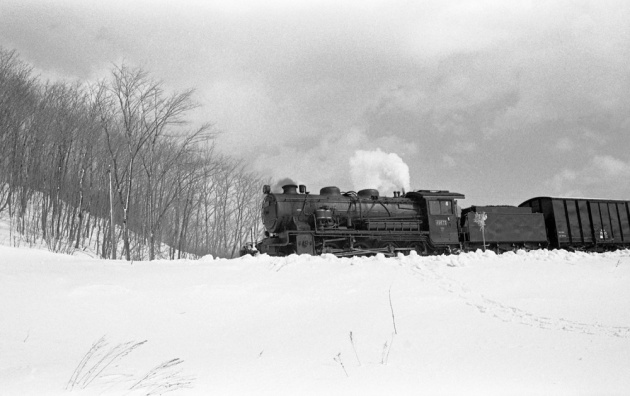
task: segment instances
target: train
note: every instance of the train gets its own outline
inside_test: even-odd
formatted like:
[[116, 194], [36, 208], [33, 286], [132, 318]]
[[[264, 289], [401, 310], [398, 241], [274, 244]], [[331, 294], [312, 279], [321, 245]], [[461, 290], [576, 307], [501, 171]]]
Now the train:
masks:
[[335, 186], [321, 188], [318, 195], [308, 192], [305, 185], [286, 184], [282, 188], [282, 192], [272, 192], [269, 185], [263, 186], [262, 221], [265, 229], [263, 239], [242, 250], [243, 254], [254, 252], [276, 256], [299, 254], [317, 255], [332, 254], [340, 257], [382, 254], [389, 256], [415, 251], [418, 255], [452, 254], [470, 251], [490, 249], [498, 253], [523, 249], [559, 249], [593, 251], [604, 251], [630, 247], [630, 201], [601, 199], [537, 197], [526, 200], [518, 206], [502, 205], [473, 206], [462, 209], [457, 202], [465, 198], [463, 194], [442, 190], [395, 191], [391, 196], [381, 196], [376, 188], [343, 192]]

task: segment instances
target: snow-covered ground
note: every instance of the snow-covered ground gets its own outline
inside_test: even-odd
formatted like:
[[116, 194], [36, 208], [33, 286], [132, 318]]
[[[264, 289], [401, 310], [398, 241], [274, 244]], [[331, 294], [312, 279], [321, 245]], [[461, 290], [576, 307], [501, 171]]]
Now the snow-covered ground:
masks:
[[40, 250], [0, 246], [0, 395], [96, 394], [119, 395], [173, 394], [194, 395], [630, 395], [630, 251], [596, 254], [538, 251], [497, 256], [490, 252], [438, 257], [405, 256], [340, 259], [331, 256], [247, 257], [231, 260], [124, 262], [55, 254]]

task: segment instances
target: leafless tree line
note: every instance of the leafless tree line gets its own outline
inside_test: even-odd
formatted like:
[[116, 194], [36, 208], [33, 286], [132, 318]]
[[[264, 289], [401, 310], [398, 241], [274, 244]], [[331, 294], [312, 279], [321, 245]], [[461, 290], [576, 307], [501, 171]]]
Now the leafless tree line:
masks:
[[129, 260], [211, 255], [233, 258], [241, 245], [260, 232], [259, 207], [262, 178], [235, 159], [215, 152], [213, 142], [216, 134], [210, 123], [194, 128], [185, 117], [197, 106], [192, 97], [193, 91], [167, 93], [163, 83], [155, 80], [144, 70], [124, 65], [113, 66], [110, 77], [95, 83], [42, 82], [16, 53], [0, 48], [0, 212], [8, 213], [16, 236], [27, 242], [42, 238], [52, 251], [68, 251], [91, 248], [104, 258], [124, 258]]

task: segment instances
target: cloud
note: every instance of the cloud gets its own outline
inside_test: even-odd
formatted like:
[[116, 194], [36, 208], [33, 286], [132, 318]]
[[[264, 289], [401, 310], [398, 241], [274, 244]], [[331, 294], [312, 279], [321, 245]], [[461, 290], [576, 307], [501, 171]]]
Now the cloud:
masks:
[[454, 151], [457, 153], [470, 153], [475, 152], [478, 148], [478, 146], [476, 142], [470, 141], [458, 141], [454, 143]]
[[456, 167], [457, 166], [457, 162], [455, 158], [449, 155], [446, 154], [442, 156], [442, 160], [445, 165], [446, 166], [452, 168]]
[[630, 162], [625, 162], [623, 161], [608, 155], [594, 157], [591, 161], [592, 168], [596, 175], [602, 175], [602, 179], [625, 178], [630, 177]]
[[591, 197], [615, 199], [628, 199], [627, 192], [627, 182], [630, 178], [630, 161], [624, 161], [609, 155], [596, 155], [589, 160], [584, 166], [578, 169], [563, 169], [546, 183], [554, 194], [564, 196], [574, 196], [579, 195]]
[[[50, 76], [93, 78], [119, 59], [143, 67], [175, 90], [194, 87], [202, 107], [191, 116], [198, 122], [211, 121], [224, 133], [217, 139], [220, 150], [250, 160], [252, 168], [275, 178], [289, 176], [309, 184], [351, 186], [348, 161], [357, 150], [395, 153], [408, 164], [412, 185], [455, 189], [493, 201], [508, 182], [510, 195], [525, 196], [559, 173], [558, 183], [579, 185], [560, 170], [573, 168], [577, 175], [583, 175], [584, 159], [602, 155], [622, 160], [626, 157], [630, 108], [630, 74], [626, 71], [630, 54], [630, 2], [619, 0], [596, 3], [561, 0], [550, 2], [524, 2], [448, 0], [341, 2], [335, 1], [273, 2], [237, 1], [94, 1], [62, 0], [49, 3], [33, 0], [6, 0], [0, 3], [0, 41]], [[606, 173], [617, 168], [604, 159], [592, 167], [608, 166]]]
[[[314, 137], [303, 144], [291, 148], [280, 145], [274, 150], [262, 151], [252, 158], [254, 168], [263, 173], [275, 179], [286, 177], [290, 177], [308, 186], [313, 191], [322, 187], [334, 185], [345, 191], [354, 189], [377, 188], [376, 186], [368, 183], [371, 179], [367, 178], [366, 183], [362, 183], [352, 178], [350, 159], [355, 156], [358, 150], [366, 153], [381, 152], [386, 159], [376, 156], [384, 161], [391, 159], [395, 164], [399, 160], [404, 162], [403, 158], [415, 155], [415, 145], [391, 136], [373, 140], [368, 138], [363, 130], [359, 128], [352, 128], [342, 133]], [[409, 189], [409, 180], [405, 183], [397, 183], [397, 190], [403, 188]], [[390, 158], [386, 152], [397, 150], [397, 154], [390, 154], [398, 158]], [[410, 171], [407, 167], [407, 179]]]
[[458, 1], [430, 2], [427, 8], [427, 2], [417, 4], [416, 11], [421, 10], [425, 12], [411, 13], [410, 22], [406, 27], [406, 49], [416, 57], [425, 59], [445, 56], [449, 56], [455, 53], [473, 53], [487, 50], [506, 40], [525, 35], [524, 27], [527, 15], [532, 12], [530, 5], [525, 2], [511, 3], [500, 1], [468, 2]]
[[252, 167], [258, 171], [275, 179], [286, 177], [290, 177], [308, 186], [310, 190], [315, 191], [322, 187], [335, 185], [344, 190], [350, 189], [348, 159], [353, 153], [355, 147], [365, 144], [365, 136], [359, 129], [352, 129], [343, 134], [315, 136], [303, 141], [301, 145], [289, 146], [283, 144], [279, 137], [275, 140], [277, 144], [270, 149], [260, 150], [251, 156]]
[[[580, 186], [576, 186], [575, 182], [578, 178], [578, 172], [568, 169], [563, 169], [561, 172], [553, 176], [547, 183], [551, 187], [555, 194], [570, 196], [575, 195], [574, 191], [579, 191]], [[576, 194], [580, 196], [580, 193]]]
[[566, 137], [562, 137], [556, 142], [555, 147], [555, 148], [561, 152], [570, 152], [574, 150], [575, 148], [575, 141], [570, 138]]

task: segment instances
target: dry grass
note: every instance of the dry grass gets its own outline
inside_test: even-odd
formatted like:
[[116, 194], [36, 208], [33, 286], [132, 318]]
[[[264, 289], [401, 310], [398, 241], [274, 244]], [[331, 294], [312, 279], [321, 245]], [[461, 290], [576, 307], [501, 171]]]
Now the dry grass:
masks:
[[111, 345], [104, 336], [94, 343], [78, 364], [67, 383], [65, 390], [84, 389], [90, 386], [96, 386], [121, 387], [127, 391], [140, 392], [146, 396], [157, 395], [185, 388], [192, 388], [195, 378], [191, 376], [182, 375], [181, 364], [185, 362], [178, 358], [171, 359], [157, 365], [141, 376], [137, 376], [120, 372], [122, 360], [132, 352], [148, 342], [146, 340], [138, 342], [132, 341]]

